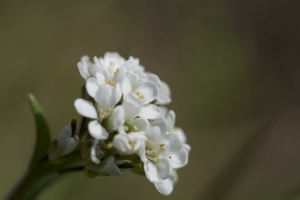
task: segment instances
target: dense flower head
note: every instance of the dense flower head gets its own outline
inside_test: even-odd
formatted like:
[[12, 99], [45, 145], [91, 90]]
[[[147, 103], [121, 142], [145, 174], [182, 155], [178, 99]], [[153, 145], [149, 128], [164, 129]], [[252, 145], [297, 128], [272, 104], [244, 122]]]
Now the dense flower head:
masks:
[[[183, 131], [175, 125], [175, 114], [173, 110], [168, 110], [165, 106], [171, 102], [171, 94], [169, 86], [156, 75], [145, 71], [138, 58], [131, 57], [127, 60], [122, 57], [117, 53], [106, 52], [104, 56], [99, 58], [94, 57], [93, 61], [87, 56], [83, 56], [77, 66], [81, 75], [85, 81], [85, 89], [88, 95], [84, 95], [83, 98], [76, 99], [74, 103], [76, 110], [83, 118], [80, 129], [76, 134], [63, 134], [66, 136], [57, 138], [63, 144], [69, 144], [68, 148], [60, 147], [62, 152], [56, 150], [51, 158], [57, 158], [60, 154], [64, 156], [78, 146], [82, 157], [86, 162], [85, 174], [90, 177], [108, 175], [120, 176], [125, 171], [131, 170], [138, 173], [145, 174], [149, 181], [153, 183], [159, 192], [165, 195], [169, 195], [178, 179], [177, 170], [187, 164], [190, 147], [186, 142], [186, 137]], [[87, 131], [82, 131], [85, 125]], [[63, 132], [71, 132], [66, 130]]]

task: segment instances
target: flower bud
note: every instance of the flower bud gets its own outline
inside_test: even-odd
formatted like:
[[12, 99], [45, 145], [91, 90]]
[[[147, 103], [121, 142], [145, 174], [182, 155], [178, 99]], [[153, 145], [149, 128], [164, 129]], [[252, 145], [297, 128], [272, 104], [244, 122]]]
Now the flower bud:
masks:
[[50, 161], [55, 162], [59, 161], [62, 159], [57, 159], [68, 155], [69, 154], [75, 149], [79, 142], [79, 137], [76, 135], [72, 136], [71, 124], [64, 127], [64, 128], [57, 138], [51, 143], [48, 153], [49, 159]]

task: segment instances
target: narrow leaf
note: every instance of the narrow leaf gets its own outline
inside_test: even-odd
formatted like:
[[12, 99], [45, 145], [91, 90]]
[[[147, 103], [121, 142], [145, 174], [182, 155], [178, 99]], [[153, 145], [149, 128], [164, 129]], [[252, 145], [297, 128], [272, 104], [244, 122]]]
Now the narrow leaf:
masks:
[[29, 94], [29, 102], [30, 106], [35, 118], [36, 132], [36, 141], [34, 153], [32, 159], [30, 166], [30, 170], [31, 170], [36, 167], [39, 162], [41, 162], [42, 159], [46, 158], [49, 146], [50, 146], [50, 131], [45, 117], [44, 116], [42, 109], [35, 98], [32, 94]]

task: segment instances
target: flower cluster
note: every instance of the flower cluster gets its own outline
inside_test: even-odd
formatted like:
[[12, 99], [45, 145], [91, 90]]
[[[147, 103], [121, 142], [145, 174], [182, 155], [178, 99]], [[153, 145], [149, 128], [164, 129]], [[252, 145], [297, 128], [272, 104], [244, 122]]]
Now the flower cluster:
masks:
[[[87, 129], [89, 134], [78, 133], [72, 134], [68, 130], [63, 131], [67, 137], [58, 137], [63, 139], [62, 143], [67, 147], [60, 152], [64, 152], [61, 156], [69, 153], [76, 148], [77, 144], [81, 145], [81, 155], [86, 162], [85, 172], [88, 176], [93, 177], [99, 175], [113, 175], [117, 176], [122, 175], [122, 172], [129, 170], [146, 175], [150, 182], [152, 182], [160, 193], [168, 195], [172, 192], [174, 184], [177, 180], [177, 176], [176, 169], [183, 167], [188, 163], [188, 155], [191, 147], [186, 143], [186, 138], [184, 132], [179, 128], [175, 126], [175, 112], [164, 107], [171, 102], [170, 90], [167, 84], [159, 79], [157, 75], [145, 71], [144, 67], [140, 65], [139, 59], [130, 57], [127, 61], [117, 53], [112, 53], [108, 52], [101, 58], [94, 57], [94, 63], [86, 56], [82, 57], [78, 65], [79, 72], [86, 82], [85, 87], [88, 97], [75, 100], [74, 104], [77, 111], [85, 120]], [[57, 153], [53, 157], [59, 157]]]

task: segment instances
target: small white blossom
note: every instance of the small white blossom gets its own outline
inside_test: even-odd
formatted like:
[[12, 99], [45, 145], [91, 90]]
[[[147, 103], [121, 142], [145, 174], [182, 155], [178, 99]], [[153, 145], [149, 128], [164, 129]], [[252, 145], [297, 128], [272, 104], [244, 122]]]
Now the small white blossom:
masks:
[[140, 148], [140, 157], [144, 164], [144, 169], [147, 177], [152, 183], [159, 182], [168, 178], [171, 174], [173, 169], [172, 162], [170, 156], [177, 153], [182, 147], [182, 144], [180, 140], [178, 135], [174, 133], [167, 133], [168, 129], [168, 125], [165, 119], [157, 119], [151, 124], [149, 129], [146, 133], [147, 140], [145, 144], [145, 148]]
[[77, 65], [80, 73], [82, 77], [86, 80], [92, 76], [90, 72], [90, 68], [91, 68], [93, 64], [90, 60], [89, 56], [83, 56], [81, 59], [81, 60]]
[[90, 71], [92, 75], [92, 77], [88, 79], [86, 84], [86, 88], [90, 96], [94, 97], [97, 90], [101, 85], [105, 84], [109, 84], [113, 86], [116, 86], [117, 82], [119, 84], [122, 92], [125, 97], [130, 91], [131, 93], [131, 86], [129, 78], [127, 74], [127, 70], [122, 65], [124, 64], [125, 60], [119, 54], [115, 53], [105, 53], [104, 58], [100, 58], [94, 57], [94, 60], [95, 64], [90, 67]]
[[165, 107], [161, 107], [161, 117], [163, 117], [167, 120], [168, 124], [168, 131], [171, 132], [178, 134], [179, 138], [182, 143], [182, 149], [172, 156], [171, 158], [173, 162], [173, 168], [181, 168], [185, 166], [188, 162], [189, 150], [190, 152], [191, 148], [190, 145], [186, 144], [186, 138], [185, 134], [181, 128], [175, 126], [175, 122], [176, 118], [175, 112], [171, 110], [170, 111], [166, 108]]
[[[109, 135], [108, 131], [117, 130], [123, 125], [124, 121], [124, 109], [120, 106], [114, 107], [119, 101], [121, 97], [121, 92], [119, 86], [113, 87], [107, 84], [100, 86], [96, 93], [95, 98], [96, 103], [96, 107], [90, 102], [86, 100], [82, 99], [77, 99], [74, 103], [76, 109], [78, 113], [85, 117], [95, 119], [88, 124], [88, 129], [91, 136], [95, 138], [95, 142], [91, 151], [91, 157], [95, 163], [99, 163], [100, 161], [94, 157], [95, 154], [94, 149], [97, 144], [99, 140], [103, 140], [107, 139]], [[102, 121], [107, 119], [106, 128], [101, 125]]]
[[72, 126], [69, 125], [65, 126], [57, 138], [52, 142], [51, 147], [49, 151], [49, 160], [51, 160], [51, 161], [69, 154], [76, 148], [79, 142], [79, 137], [76, 135], [72, 136], [72, 132], [71, 127]]
[[170, 177], [165, 180], [163, 180], [160, 182], [155, 182], [154, 184], [156, 188], [161, 194], [165, 195], [169, 195], [173, 191], [174, 185], [178, 180], [178, 175], [176, 171], [177, 170], [173, 170], [171, 175], [170, 176]]
[[166, 82], [161, 81], [161, 83], [159, 87], [159, 91], [158, 95], [156, 99], [158, 105], [165, 105], [171, 103], [171, 92], [169, 87]]

